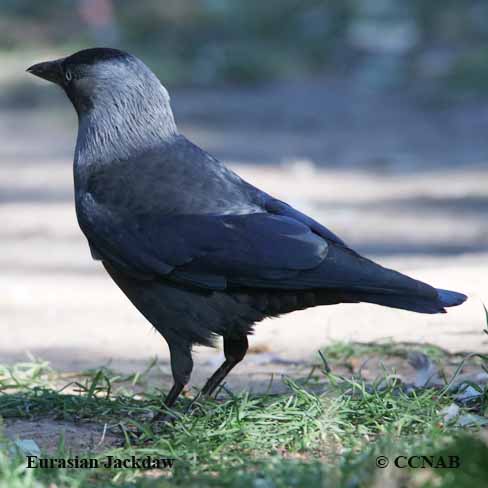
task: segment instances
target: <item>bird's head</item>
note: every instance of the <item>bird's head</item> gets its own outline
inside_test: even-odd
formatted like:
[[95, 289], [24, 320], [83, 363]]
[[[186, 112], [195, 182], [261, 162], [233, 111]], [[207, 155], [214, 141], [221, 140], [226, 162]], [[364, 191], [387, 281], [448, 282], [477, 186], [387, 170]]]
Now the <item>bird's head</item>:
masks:
[[50, 61], [38, 63], [28, 68], [27, 72], [56, 84], [63, 88], [79, 114], [89, 110], [98, 104], [117, 103], [123, 103], [128, 99], [147, 98], [161, 92], [167, 97], [167, 92], [153, 73], [141, 60], [125, 52], [116, 49], [106, 48], [93, 48], [77, 52], [70, 56]]
[[[35, 64], [27, 69], [29, 73], [59, 85], [64, 90], [77, 112], [80, 122], [80, 127], [89, 125], [90, 131], [99, 132], [103, 130], [110, 132], [119, 131], [126, 125], [124, 132], [129, 141], [135, 138], [146, 139], [152, 134], [155, 139], [176, 133], [176, 127], [170, 106], [168, 93], [153, 72], [140, 60], [131, 54], [111, 48], [93, 48], [77, 52], [67, 57]], [[116, 135], [109, 133], [103, 136], [113, 139]]]

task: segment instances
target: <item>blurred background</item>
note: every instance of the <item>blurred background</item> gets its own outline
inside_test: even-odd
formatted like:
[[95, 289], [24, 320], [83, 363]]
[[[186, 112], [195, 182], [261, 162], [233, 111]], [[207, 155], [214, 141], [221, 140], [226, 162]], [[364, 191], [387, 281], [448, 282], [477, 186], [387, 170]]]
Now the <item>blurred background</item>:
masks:
[[[167, 348], [92, 260], [74, 215], [71, 165], [77, 123], [74, 111], [62, 91], [24, 72], [30, 64], [95, 46], [119, 47], [141, 57], [169, 88], [177, 121], [184, 134], [237, 170], [245, 178], [321, 220], [357, 250], [385, 264], [437, 285], [470, 293], [471, 301], [442, 317], [423, 316], [366, 305], [344, 305], [296, 313], [259, 327], [253, 345], [272, 349], [290, 357], [311, 355], [319, 346], [333, 339], [377, 340], [388, 336], [398, 340], [434, 342], [451, 350], [488, 350], [481, 299], [488, 300], [488, 4], [482, 0], [326, 0], [232, 0], [140, 0], [136, 2], [125, 0], [2, 0], [0, 4], [0, 205], [0, 319], [8, 332], [0, 345], [2, 361], [23, 359], [27, 350], [67, 369], [113, 359], [121, 367], [136, 364], [155, 354], [167, 356]], [[296, 337], [297, 322], [303, 323], [300, 337]]]

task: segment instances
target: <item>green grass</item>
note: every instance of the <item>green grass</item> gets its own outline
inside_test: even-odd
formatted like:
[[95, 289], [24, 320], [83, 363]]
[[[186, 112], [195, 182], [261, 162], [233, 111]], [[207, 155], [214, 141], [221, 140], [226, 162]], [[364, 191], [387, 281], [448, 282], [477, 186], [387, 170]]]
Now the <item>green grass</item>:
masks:
[[[287, 378], [288, 393], [280, 395], [225, 394], [224, 399], [199, 401], [191, 413], [183, 414], [191, 400], [183, 398], [175, 408], [176, 421], [170, 424], [152, 422], [151, 417], [162, 408], [163, 393], [149, 385], [148, 376], [155, 364], [150, 364], [144, 373], [122, 376], [106, 368], [67, 376], [52, 370], [46, 363], [34, 361], [0, 369], [0, 411], [3, 419], [22, 419], [34, 422], [46, 418], [71, 422], [74, 426], [96, 421], [119, 439], [119, 445], [102, 452], [72, 452], [62, 438], [53, 457], [96, 457], [102, 461], [108, 455], [124, 458], [133, 455], [140, 457], [148, 455], [174, 459], [173, 468], [164, 470], [110, 469], [101, 467], [93, 470], [57, 469], [26, 469], [24, 455], [14, 449], [10, 441], [4, 438], [0, 452], [0, 486], [19, 487], [66, 486], [125, 486], [138, 487], [169, 486], [287, 487], [296, 486], [382, 486], [387, 478], [391, 486], [466, 486], [488, 480], [488, 446], [481, 440], [484, 430], [476, 425], [461, 428], [454, 420], [446, 423], [441, 410], [453, 403], [452, 393], [444, 389], [419, 389], [405, 393], [397, 377], [385, 370], [373, 383], [368, 384], [360, 378], [340, 376], [322, 371], [311, 376], [305, 386]], [[398, 455], [458, 455], [463, 465], [457, 469], [378, 469], [375, 460], [378, 455], [388, 456], [391, 461]], [[331, 362], [343, 361], [353, 356], [375, 354], [385, 356], [405, 353], [411, 345], [351, 345], [337, 344], [324, 350]], [[480, 416], [485, 414], [488, 395], [485, 390], [476, 401], [461, 409], [461, 413], [474, 412]], [[321, 393], [311, 393], [308, 387], [316, 382], [322, 386]], [[429, 349], [440, 361], [444, 352]]]

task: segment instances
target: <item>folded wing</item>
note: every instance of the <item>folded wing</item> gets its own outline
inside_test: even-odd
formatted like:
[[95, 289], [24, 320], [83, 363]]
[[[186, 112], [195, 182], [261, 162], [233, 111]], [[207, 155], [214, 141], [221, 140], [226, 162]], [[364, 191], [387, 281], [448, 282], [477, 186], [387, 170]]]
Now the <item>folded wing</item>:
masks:
[[239, 215], [203, 215], [163, 216], [148, 214], [122, 214], [98, 204], [88, 192], [78, 203], [78, 218], [94, 252], [120, 270], [137, 279], [153, 279], [159, 277], [190, 286], [208, 290], [221, 290], [238, 287], [250, 287], [300, 290], [326, 288], [345, 291], [376, 303], [385, 295], [420, 297], [438, 302], [437, 291], [430, 286], [372, 262], [345, 246], [342, 241], [324, 227], [290, 207], [277, 201], [267, 207], [274, 212]]
[[317, 268], [327, 256], [329, 243], [303, 223], [286, 216], [261, 213], [214, 216], [210, 215], [162, 216], [148, 214], [136, 215], [123, 215], [97, 203], [90, 194], [86, 194], [78, 203], [78, 220], [95, 253], [131, 276], [144, 279], [160, 276], [208, 289], [224, 289], [233, 284], [245, 285], [255, 283], [270, 287], [278, 286], [282, 282], [285, 286], [292, 286], [295, 277], [304, 271]]

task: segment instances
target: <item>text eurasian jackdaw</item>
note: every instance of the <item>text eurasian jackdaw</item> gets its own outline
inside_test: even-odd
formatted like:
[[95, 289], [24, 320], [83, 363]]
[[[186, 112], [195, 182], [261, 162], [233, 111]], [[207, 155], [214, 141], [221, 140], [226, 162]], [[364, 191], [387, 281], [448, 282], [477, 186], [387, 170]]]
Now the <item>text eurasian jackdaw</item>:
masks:
[[440, 313], [465, 301], [466, 296], [460, 293], [438, 289], [377, 264], [357, 254], [332, 232], [315, 220], [248, 183], [178, 132], [166, 89], [142, 61], [127, 53], [107, 48], [95, 48], [81, 51], [62, 59], [37, 64], [27, 69], [31, 73], [62, 86], [78, 114], [79, 124], [74, 160], [75, 203], [78, 222], [88, 241], [93, 258], [101, 260], [108, 273], [130, 300], [161, 334], [169, 345], [174, 384], [166, 399], [166, 405], [172, 405], [189, 379], [192, 369], [192, 344], [210, 345], [214, 336], [223, 335], [225, 361], [203, 387], [202, 393], [211, 394], [228, 373], [245, 355], [253, 325], [265, 318], [320, 305], [366, 302], [428, 314]]

